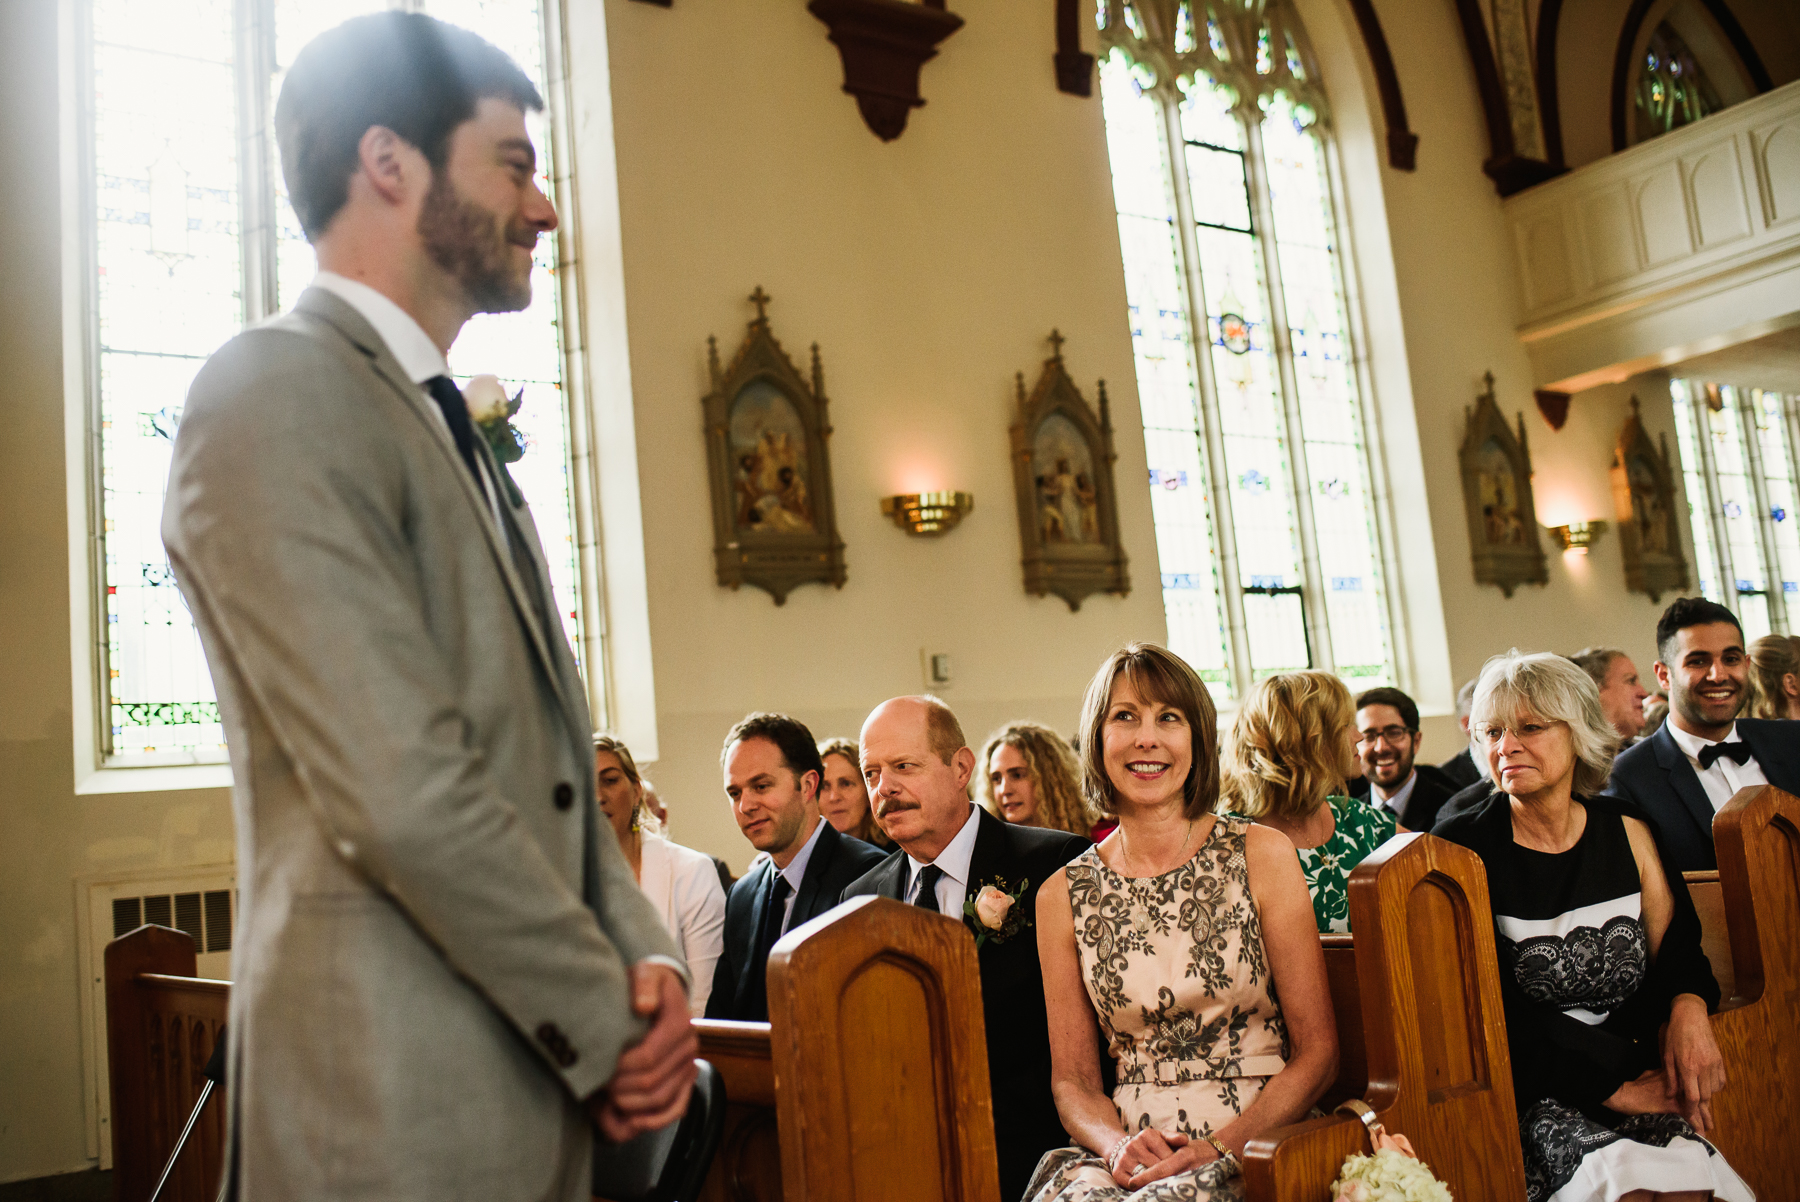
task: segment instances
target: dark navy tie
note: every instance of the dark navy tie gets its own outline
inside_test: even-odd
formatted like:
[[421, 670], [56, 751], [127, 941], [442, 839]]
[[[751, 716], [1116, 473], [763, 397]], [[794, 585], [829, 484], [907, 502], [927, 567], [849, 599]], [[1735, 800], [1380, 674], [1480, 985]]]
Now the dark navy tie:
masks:
[[1728, 758], [1740, 765], [1746, 764], [1753, 754], [1747, 743], [1739, 741], [1724, 743], [1712, 743], [1700, 749], [1697, 758], [1702, 770], [1709, 769], [1721, 758]]
[[447, 423], [459, 453], [480, 490], [481, 476], [477, 467], [475, 444], [476, 435], [462, 394], [450, 377], [439, 375], [426, 380], [426, 385], [432, 397], [439, 407]]
[[786, 902], [793, 889], [785, 876], [776, 871], [769, 887], [754, 957], [750, 965], [750, 988], [744, 1012], [737, 1017], [745, 1021], [767, 1021], [766, 965], [773, 946], [780, 939], [786, 915]]
[[934, 864], [925, 866], [920, 872], [918, 879], [918, 889], [912, 904], [935, 912], [939, 912], [939, 903], [936, 891], [937, 884], [947, 874]]

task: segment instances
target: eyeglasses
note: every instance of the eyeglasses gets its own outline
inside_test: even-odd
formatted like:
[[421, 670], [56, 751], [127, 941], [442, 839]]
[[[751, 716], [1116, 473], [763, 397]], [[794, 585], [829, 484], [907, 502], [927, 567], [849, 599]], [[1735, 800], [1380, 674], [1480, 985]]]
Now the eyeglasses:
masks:
[[1359, 743], [1371, 744], [1384, 740], [1391, 745], [1400, 746], [1413, 734], [1409, 729], [1397, 724], [1383, 728], [1358, 731]]
[[1550, 722], [1522, 722], [1515, 725], [1484, 725], [1476, 729], [1476, 737], [1486, 743], [1496, 742], [1509, 730], [1520, 742], [1529, 742], [1545, 734], [1555, 727], [1568, 725], [1564, 722], [1552, 721]]

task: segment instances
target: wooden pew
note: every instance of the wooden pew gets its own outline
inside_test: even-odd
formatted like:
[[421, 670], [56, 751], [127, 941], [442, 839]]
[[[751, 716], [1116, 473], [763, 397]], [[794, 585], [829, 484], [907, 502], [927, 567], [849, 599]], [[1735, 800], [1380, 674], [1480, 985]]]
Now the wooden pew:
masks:
[[1800, 1199], [1800, 1145], [1794, 1140], [1795, 1090], [1800, 1082], [1800, 799], [1771, 785], [1742, 790], [1715, 817], [1714, 836], [1719, 866], [1719, 883], [1727, 925], [1735, 998], [1712, 1021], [1728, 1073], [1728, 1086], [1713, 1100], [1714, 1142], [1745, 1181], [1764, 1199]]
[[[144, 926], [106, 945], [104, 959], [110, 1082], [114, 1197], [121, 1202], [141, 1202], [149, 1197], [204, 1084], [204, 1069], [226, 1019], [229, 982], [196, 978], [196, 952], [191, 935], [161, 926]], [[225, 1094], [216, 1089], [161, 1197], [172, 1202], [213, 1202], [218, 1193], [225, 1136]]]
[[[1354, 870], [1348, 886], [1354, 940], [1348, 950], [1335, 940], [1326, 944], [1327, 966], [1339, 1008], [1340, 1074], [1326, 1101], [1360, 1075], [1368, 1078], [1364, 1098], [1390, 1130], [1403, 1132], [1457, 1199], [1523, 1199], [1525, 1189], [1485, 872], [1474, 852], [1426, 835], [1404, 834], [1388, 841]], [[1357, 1119], [1333, 1115], [1280, 1128], [1250, 1142], [1245, 1159], [1246, 1190], [1252, 1199], [1324, 1199], [1346, 1156], [1368, 1150], [1365, 1129]], [[1361, 1024], [1346, 1022], [1350, 978], [1354, 981]]]

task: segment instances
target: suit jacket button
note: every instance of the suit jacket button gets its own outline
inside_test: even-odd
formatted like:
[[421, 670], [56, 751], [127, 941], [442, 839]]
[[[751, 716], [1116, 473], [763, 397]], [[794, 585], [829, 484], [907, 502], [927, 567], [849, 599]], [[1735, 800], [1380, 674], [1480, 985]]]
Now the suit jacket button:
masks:
[[566, 782], [557, 783], [553, 791], [553, 802], [558, 810], [566, 811], [573, 805], [574, 797], [573, 786]]

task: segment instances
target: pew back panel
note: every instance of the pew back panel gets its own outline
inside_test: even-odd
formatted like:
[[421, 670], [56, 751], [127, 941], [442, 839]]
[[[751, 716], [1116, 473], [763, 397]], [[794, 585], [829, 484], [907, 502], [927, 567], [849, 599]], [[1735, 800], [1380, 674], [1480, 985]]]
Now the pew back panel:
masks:
[[1715, 818], [1714, 836], [1739, 1004], [1716, 1015], [1712, 1023], [1728, 1073], [1728, 1087], [1713, 1099], [1714, 1143], [1760, 1198], [1800, 1198], [1800, 1146], [1793, 1138], [1793, 1087], [1800, 1079], [1800, 799], [1771, 785], [1740, 791]]
[[1710, 963], [1721, 991], [1721, 1005], [1727, 1007], [1733, 1006], [1737, 993], [1723, 893], [1717, 869], [1682, 873], [1701, 925], [1702, 948]]
[[700, 1046], [700, 1057], [711, 1062], [723, 1077], [728, 1101], [725, 1128], [720, 1147], [697, 1202], [783, 1202], [783, 1183], [776, 1115], [774, 1066], [770, 1047], [770, 1024], [698, 1019], [695, 1024]]
[[[196, 953], [192, 937], [180, 930], [146, 925], [110, 943], [104, 951], [115, 1199], [138, 1202], [149, 1196], [204, 1086], [204, 1070], [227, 1015], [229, 983], [195, 977]], [[171, 1202], [212, 1202], [218, 1193], [225, 1143], [225, 1097], [216, 1089], [162, 1195]]]
[[1000, 1202], [979, 973], [972, 941], [961, 923], [886, 899], [867, 897], [854, 900], [790, 932], [775, 947], [769, 961], [768, 990], [784, 1185], [788, 1202], [823, 1202], [846, 1198], [865, 1202]]
[[[1345, 1045], [1360, 1045], [1367, 1062], [1367, 1100], [1390, 1130], [1403, 1132], [1456, 1198], [1523, 1198], [1524, 1180], [1485, 874], [1476, 854], [1427, 835], [1398, 835], [1357, 866], [1349, 885], [1357, 985], [1360, 995], [1361, 1039], [1340, 1029], [1340, 1081]], [[1246, 1154], [1246, 1179], [1253, 1199], [1324, 1197], [1345, 1156], [1368, 1148], [1360, 1121], [1335, 1116], [1291, 1125], [1251, 1141]]]
[[1368, 1086], [1368, 1070], [1363, 1038], [1362, 999], [1357, 977], [1353, 935], [1335, 934], [1320, 935], [1338, 1036], [1339, 1056], [1337, 1076], [1317, 1103], [1322, 1110], [1329, 1111], [1346, 1099], [1362, 1097]]

